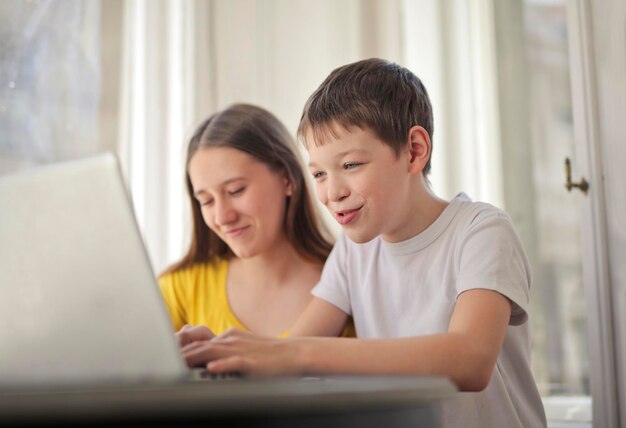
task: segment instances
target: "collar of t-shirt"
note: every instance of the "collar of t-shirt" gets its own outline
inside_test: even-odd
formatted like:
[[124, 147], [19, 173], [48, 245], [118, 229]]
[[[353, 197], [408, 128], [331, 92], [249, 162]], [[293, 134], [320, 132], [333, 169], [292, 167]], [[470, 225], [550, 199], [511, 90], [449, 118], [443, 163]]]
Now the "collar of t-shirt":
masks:
[[417, 235], [404, 241], [393, 243], [387, 242], [380, 238], [382, 248], [392, 254], [399, 255], [405, 255], [417, 252], [425, 248], [437, 239], [449, 225], [463, 204], [471, 201], [467, 194], [461, 192], [452, 199], [448, 205], [436, 220], [426, 229]]

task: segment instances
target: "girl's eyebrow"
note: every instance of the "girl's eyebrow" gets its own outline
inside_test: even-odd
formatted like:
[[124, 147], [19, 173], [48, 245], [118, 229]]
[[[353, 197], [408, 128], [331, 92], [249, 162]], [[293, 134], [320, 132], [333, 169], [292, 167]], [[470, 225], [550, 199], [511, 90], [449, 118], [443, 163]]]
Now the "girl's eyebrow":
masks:
[[[221, 183], [222, 187], [229, 184], [233, 182], [246, 180], [246, 178], [244, 177], [234, 177], [226, 180]], [[204, 189], [200, 189], [194, 192], [194, 196], [200, 196], [200, 195], [208, 193]]]

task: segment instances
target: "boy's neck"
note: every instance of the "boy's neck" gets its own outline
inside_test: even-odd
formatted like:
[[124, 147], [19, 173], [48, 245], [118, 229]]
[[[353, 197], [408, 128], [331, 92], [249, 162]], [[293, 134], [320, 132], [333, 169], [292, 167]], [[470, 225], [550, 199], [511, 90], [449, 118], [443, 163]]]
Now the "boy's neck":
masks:
[[434, 223], [448, 205], [449, 202], [437, 196], [428, 185], [425, 179], [421, 178], [415, 190], [415, 197], [408, 200], [406, 205], [400, 215], [398, 224], [402, 224], [402, 230], [393, 235], [383, 235], [382, 238], [388, 242], [400, 242], [416, 236], [421, 233]]

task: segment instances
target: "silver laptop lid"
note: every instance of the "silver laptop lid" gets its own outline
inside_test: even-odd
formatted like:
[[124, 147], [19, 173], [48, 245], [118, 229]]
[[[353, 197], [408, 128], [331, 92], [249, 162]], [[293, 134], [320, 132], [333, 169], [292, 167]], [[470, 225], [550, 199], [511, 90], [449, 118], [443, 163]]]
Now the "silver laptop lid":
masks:
[[143, 244], [116, 157], [111, 153], [42, 167], [0, 178], [0, 385], [25, 385], [91, 383], [103, 381], [164, 381], [185, 376], [187, 371], [181, 356]]

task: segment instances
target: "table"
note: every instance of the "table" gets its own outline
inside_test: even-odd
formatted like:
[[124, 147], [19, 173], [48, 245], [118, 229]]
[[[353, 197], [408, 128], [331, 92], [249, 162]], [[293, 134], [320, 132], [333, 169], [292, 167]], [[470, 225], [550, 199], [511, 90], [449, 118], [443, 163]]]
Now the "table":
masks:
[[339, 377], [232, 379], [164, 384], [134, 384], [86, 385], [49, 388], [8, 389], [0, 387], [0, 425], [42, 426], [56, 424], [72, 424], [94, 426], [118, 425], [122, 423], [161, 423], [188, 427], [197, 425], [206, 427], [207, 422], [236, 422], [257, 427], [291, 426], [324, 428], [357, 426], [362, 427], [390, 428], [396, 426], [439, 427], [439, 404], [456, 393], [456, 388], [448, 379], [440, 377], [406, 377], [346, 376]]

